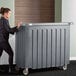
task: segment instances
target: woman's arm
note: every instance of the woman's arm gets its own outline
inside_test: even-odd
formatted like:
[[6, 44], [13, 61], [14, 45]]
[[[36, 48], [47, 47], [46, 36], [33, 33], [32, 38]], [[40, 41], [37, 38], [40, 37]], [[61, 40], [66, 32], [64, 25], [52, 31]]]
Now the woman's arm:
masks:
[[7, 32], [11, 33], [12, 34], [13, 34], [18, 31], [18, 30], [17, 26], [12, 28], [11, 29], [8, 21], [4, 21], [4, 24], [3, 24]]

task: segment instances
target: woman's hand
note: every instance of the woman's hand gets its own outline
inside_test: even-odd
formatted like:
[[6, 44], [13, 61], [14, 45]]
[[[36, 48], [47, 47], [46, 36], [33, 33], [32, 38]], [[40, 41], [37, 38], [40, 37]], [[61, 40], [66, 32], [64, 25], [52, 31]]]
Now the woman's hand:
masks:
[[19, 22], [17, 25], [18, 30], [22, 24], [22, 22]]

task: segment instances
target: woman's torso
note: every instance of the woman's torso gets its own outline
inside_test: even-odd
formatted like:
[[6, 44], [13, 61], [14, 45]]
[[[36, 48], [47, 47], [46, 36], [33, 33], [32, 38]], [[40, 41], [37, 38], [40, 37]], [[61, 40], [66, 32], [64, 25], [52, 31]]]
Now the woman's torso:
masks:
[[[5, 28], [6, 25], [7, 27], [8, 22], [9, 21], [4, 18], [2, 16], [0, 19], [0, 42], [7, 42], [9, 38], [9, 33]], [[4, 27], [4, 25], [5, 25], [5, 26]]]

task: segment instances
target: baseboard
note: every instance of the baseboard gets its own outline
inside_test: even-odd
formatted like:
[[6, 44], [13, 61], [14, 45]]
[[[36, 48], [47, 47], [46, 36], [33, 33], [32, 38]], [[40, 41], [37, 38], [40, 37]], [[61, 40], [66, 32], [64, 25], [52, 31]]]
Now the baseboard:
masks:
[[70, 60], [76, 60], [76, 57], [70, 57]]

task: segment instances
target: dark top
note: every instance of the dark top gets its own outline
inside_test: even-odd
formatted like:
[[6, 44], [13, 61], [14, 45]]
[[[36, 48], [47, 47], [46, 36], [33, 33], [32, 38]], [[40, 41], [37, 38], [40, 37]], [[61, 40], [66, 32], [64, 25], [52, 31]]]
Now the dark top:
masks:
[[3, 17], [1, 17], [0, 20], [0, 42], [7, 42], [9, 38], [9, 34], [14, 34], [14, 32], [18, 31], [17, 26], [12, 28], [10, 28], [9, 23], [9, 21]]

